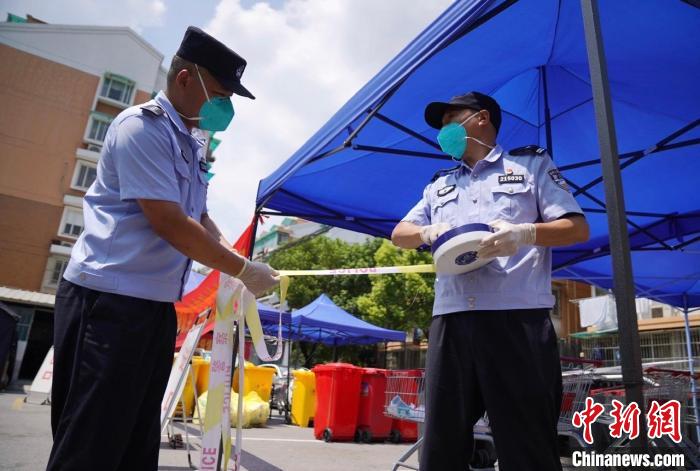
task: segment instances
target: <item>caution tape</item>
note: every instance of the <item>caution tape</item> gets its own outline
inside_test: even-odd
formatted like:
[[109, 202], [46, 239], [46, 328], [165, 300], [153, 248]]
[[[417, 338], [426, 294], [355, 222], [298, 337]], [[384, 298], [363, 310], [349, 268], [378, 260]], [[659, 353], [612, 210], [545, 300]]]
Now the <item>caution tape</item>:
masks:
[[[261, 360], [268, 362], [277, 361], [283, 353], [281, 311], [279, 318], [277, 340], [277, 349], [273, 355], [268, 352], [255, 298], [240, 280], [221, 273], [216, 302], [216, 321], [214, 330], [209, 390], [204, 423], [204, 433], [200, 463], [200, 470], [215, 470], [220, 443], [231, 443], [230, 412], [231, 378], [234, 337], [233, 332], [234, 322], [238, 322], [239, 347], [238, 352], [238, 365], [245, 365], [244, 353], [245, 329], [247, 325], [256, 353]], [[238, 394], [236, 436], [233, 458], [233, 470], [239, 470], [242, 448], [243, 388], [241, 387]], [[285, 300], [290, 278], [284, 277], [280, 280], [281, 294], [281, 305]], [[232, 447], [225, 446], [223, 450], [223, 463], [228, 463]], [[245, 368], [239, 368], [238, 385], [243, 385]]]
[[[210, 471], [218, 470], [219, 453], [220, 443], [230, 443], [231, 430], [230, 425], [231, 374], [233, 366], [233, 329], [235, 321], [241, 318], [242, 304], [240, 300], [241, 291], [245, 289], [243, 283], [234, 278], [221, 274], [216, 302], [215, 325], [213, 335], [210, 374], [203, 428], [202, 447], [199, 470]], [[224, 446], [223, 451], [223, 463], [228, 464], [231, 446]], [[238, 468], [238, 463], [234, 460], [234, 467]]]
[[307, 270], [278, 270], [281, 277], [306, 276], [334, 276], [357, 275], [370, 275], [393, 274], [420, 273], [434, 273], [434, 266], [431, 264], [423, 264], [419, 265], [380, 267], [353, 268], [333, 269]]

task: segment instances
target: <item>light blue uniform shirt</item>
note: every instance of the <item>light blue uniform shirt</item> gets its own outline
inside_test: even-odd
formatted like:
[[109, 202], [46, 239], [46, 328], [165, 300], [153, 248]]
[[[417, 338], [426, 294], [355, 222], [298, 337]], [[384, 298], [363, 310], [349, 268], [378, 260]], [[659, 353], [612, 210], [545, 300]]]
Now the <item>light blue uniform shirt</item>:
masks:
[[117, 116], [108, 129], [99, 161], [96, 180], [85, 195], [83, 205], [84, 231], [77, 240], [63, 277], [69, 281], [88, 288], [157, 301], [172, 302], [180, 299], [190, 271], [192, 261], [155, 233], [138, 204], [137, 199], [160, 200], [178, 203], [185, 213], [197, 221], [207, 212], [206, 201], [208, 183], [204, 163], [204, 142], [196, 138], [189, 132], [162, 90], [154, 99], [143, 105], [128, 108]]
[[[457, 169], [441, 172], [440, 176], [426, 186], [422, 198], [403, 220], [421, 226], [444, 222], [456, 227], [471, 223], [488, 223], [497, 219], [513, 223], [551, 222], [568, 213], [583, 213], [549, 156], [545, 153], [527, 152], [523, 155], [510, 155], [497, 145], [484, 159], [476, 163], [472, 170], [464, 163]], [[554, 304], [551, 286], [551, 248], [536, 246], [524, 246], [512, 257], [500, 257], [480, 269], [460, 275], [439, 275], [436, 279], [433, 315], [474, 310], [497, 310], [551, 308]]]

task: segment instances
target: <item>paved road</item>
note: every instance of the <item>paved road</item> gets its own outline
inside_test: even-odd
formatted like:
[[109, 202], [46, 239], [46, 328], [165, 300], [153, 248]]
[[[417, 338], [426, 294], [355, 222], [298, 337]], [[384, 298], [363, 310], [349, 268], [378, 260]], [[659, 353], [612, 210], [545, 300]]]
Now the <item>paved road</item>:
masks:
[[[273, 417], [265, 428], [244, 429], [242, 462], [243, 470], [255, 471], [390, 471], [395, 461], [410, 448], [410, 444], [387, 444], [325, 443], [314, 438], [312, 429], [286, 425], [280, 419]], [[50, 429], [50, 406], [44, 405], [28, 404], [24, 402], [25, 394], [21, 389], [0, 392], [0, 470], [27, 471], [39, 471], [44, 469], [49, 455], [52, 441]], [[183, 449], [170, 449], [167, 436], [162, 436], [158, 470], [167, 471], [189, 471], [187, 452]], [[198, 427], [190, 425], [188, 429], [193, 443], [192, 460], [197, 464], [200, 446]], [[185, 438], [183, 424], [176, 423], [177, 431]], [[408, 463], [418, 466], [415, 455]]]
[[[279, 420], [272, 420], [266, 428], [249, 429], [244, 431], [242, 465], [246, 471], [321, 471], [390, 471], [394, 461], [411, 445], [336, 443], [326, 443], [313, 438], [313, 429], [285, 425]], [[0, 393], [0, 469], [18, 471], [38, 471], [45, 468], [52, 442], [50, 430], [50, 407], [45, 405], [26, 404], [23, 400], [25, 396], [21, 390]], [[172, 450], [167, 443], [167, 437], [162, 437], [159, 470], [185, 471], [189, 469], [186, 450], [182, 449]], [[194, 437], [193, 461], [198, 459], [199, 439]], [[199, 436], [198, 427], [191, 428], [191, 432]], [[181, 424], [177, 425], [184, 438], [184, 430]]]

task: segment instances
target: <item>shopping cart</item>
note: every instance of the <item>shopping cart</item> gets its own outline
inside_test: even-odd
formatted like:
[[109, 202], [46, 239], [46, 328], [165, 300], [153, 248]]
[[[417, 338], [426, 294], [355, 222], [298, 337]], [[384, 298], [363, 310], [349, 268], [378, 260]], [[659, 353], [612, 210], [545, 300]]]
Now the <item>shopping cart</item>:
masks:
[[[680, 419], [680, 424], [682, 435], [680, 443], [676, 443], [668, 435], [648, 439], [650, 446], [666, 453], [673, 452], [685, 454], [686, 461], [684, 469], [700, 469], [700, 453], [698, 449], [698, 416], [697, 411], [700, 400], [695, 383], [699, 378], [698, 374], [692, 375], [688, 371], [659, 368], [645, 368], [643, 378], [643, 393], [645, 410], [647, 414], [654, 401], [661, 405], [669, 401], [676, 400], [681, 404]], [[610, 413], [613, 409], [613, 399], [625, 403], [625, 389], [619, 386], [591, 390], [591, 395], [596, 401], [604, 406], [605, 410], [597, 421], [608, 427], [614, 422]], [[631, 442], [628, 436], [624, 434], [608, 445], [606, 452], [617, 452], [630, 446]]]
[[597, 378], [592, 372], [585, 372], [577, 375], [565, 376], [562, 379], [562, 399], [559, 420], [557, 426], [557, 431], [559, 436], [568, 437], [574, 439], [581, 448], [586, 448], [588, 445], [583, 439], [581, 430], [572, 424], [572, 419], [575, 413], [585, 408], [585, 401], [589, 394], [592, 386]]
[[[385, 415], [398, 420], [408, 422], [421, 428], [425, 418], [424, 400], [425, 396], [424, 387], [424, 370], [394, 370], [387, 377], [387, 384], [385, 394], [385, 403], [384, 407]], [[494, 442], [488, 422], [488, 418], [486, 414], [474, 426], [475, 457], [473, 463], [480, 465], [492, 464], [496, 459]], [[424, 438], [419, 434], [416, 441], [394, 464], [392, 471], [396, 471], [400, 467], [417, 470], [418, 468], [407, 462], [415, 452], [420, 456], [420, 449]]]
[[[682, 410], [681, 415], [682, 421], [686, 426], [686, 432], [690, 437], [695, 432], [695, 443], [700, 442], [700, 422], [699, 418], [700, 406], [700, 373], [692, 373], [686, 370], [654, 367], [645, 368], [645, 380], [648, 385], [646, 389], [648, 395], [652, 393], [653, 387], [660, 388], [673, 389], [672, 393], [681, 403]], [[654, 399], [650, 395], [650, 400]]]
[[[583, 410], [586, 398], [599, 377], [595, 372], [595, 368], [601, 366], [601, 361], [565, 357], [561, 357], [563, 392], [560, 418], [558, 424], [558, 435], [573, 438], [582, 447], [588, 447], [582, 437], [582, 432], [574, 427], [571, 420], [575, 412]], [[422, 424], [425, 418], [424, 399], [424, 371], [420, 370], [422, 374], [418, 376], [407, 375], [407, 371], [392, 371], [387, 378], [385, 405], [385, 414], [393, 418]], [[475, 458], [482, 464], [495, 461], [495, 449], [493, 437], [489, 422], [488, 415], [484, 414], [476, 423], [473, 430], [475, 444], [480, 442], [486, 446], [480, 449], [476, 448], [475, 452], [481, 452], [485, 456]], [[391, 471], [395, 471], [400, 467], [417, 470], [418, 468], [406, 462], [416, 452], [420, 453], [423, 438], [419, 437], [415, 444], [396, 461]]]
[[576, 441], [579, 447], [584, 448], [588, 446], [583, 439], [581, 431], [572, 425], [572, 419], [575, 413], [582, 410], [585, 406], [585, 400], [594, 384], [601, 379], [595, 373], [595, 369], [602, 366], [603, 362], [599, 360], [592, 360], [572, 357], [560, 356], [562, 375], [562, 398], [559, 421], [557, 425], [558, 435], [562, 437], [567, 437]]
[[[387, 376], [384, 410], [385, 415], [392, 418], [417, 424], [422, 424], [425, 418], [424, 399], [424, 370], [393, 370]], [[418, 470], [417, 466], [407, 463], [408, 459], [420, 449], [423, 439], [420, 435], [416, 441], [394, 464], [392, 471], [396, 471], [400, 467]]]
[[[561, 357], [562, 381], [562, 399], [559, 420], [557, 426], [558, 436], [572, 439], [582, 448], [591, 447], [583, 440], [582, 431], [573, 426], [572, 418], [575, 413], [584, 409], [585, 401], [591, 390], [602, 378], [594, 371], [602, 365], [602, 361], [575, 358], [571, 357]], [[482, 464], [487, 461], [493, 462], [496, 458], [491, 456], [491, 449], [495, 453], [494, 441], [487, 413], [474, 426], [474, 436], [475, 442], [482, 442], [490, 444], [488, 448], [474, 451], [482, 451], [484, 455], [481, 460], [475, 455], [476, 462]]]
[[560, 361], [562, 373], [563, 376], [575, 375], [581, 373], [592, 372], [593, 370], [602, 366], [604, 362], [601, 360], [595, 360], [564, 356], [560, 356]]

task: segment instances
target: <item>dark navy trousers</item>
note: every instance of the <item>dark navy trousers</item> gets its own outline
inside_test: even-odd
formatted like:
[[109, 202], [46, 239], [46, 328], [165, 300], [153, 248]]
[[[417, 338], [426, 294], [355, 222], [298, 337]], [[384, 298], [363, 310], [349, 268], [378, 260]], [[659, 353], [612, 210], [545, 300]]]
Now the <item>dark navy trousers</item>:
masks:
[[129, 470], [157, 470], [160, 444], [160, 407], [172, 364], [176, 329], [176, 317], [173, 304], [96, 291], [62, 280], [56, 296], [54, 319], [54, 366], [51, 419], [54, 440], [47, 471]]
[[420, 471], [468, 471], [473, 449], [473, 426], [486, 411], [491, 426], [501, 471], [561, 471], [558, 449], [557, 427], [562, 395], [562, 382], [557, 340], [548, 309], [472, 311], [435, 316], [430, 327], [426, 371], [426, 413], [424, 439], [421, 451]]

